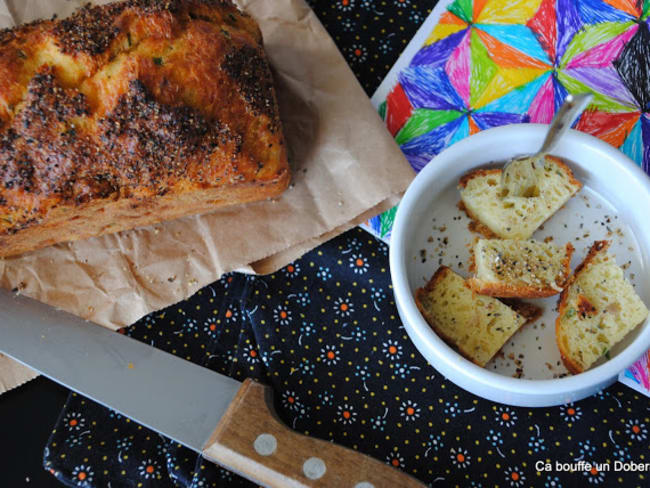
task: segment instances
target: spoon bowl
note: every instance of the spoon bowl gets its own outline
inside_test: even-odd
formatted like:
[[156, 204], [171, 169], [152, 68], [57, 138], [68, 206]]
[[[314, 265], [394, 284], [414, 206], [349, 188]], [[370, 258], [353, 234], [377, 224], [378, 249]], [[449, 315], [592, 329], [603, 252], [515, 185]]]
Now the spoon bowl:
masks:
[[505, 194], [512, 197], [533, 197], [539, 195], [535, 168], [543, 158], [553, 150], [561, 138], [570, 128], [575, 119], [579, 116], [591, 101], [594, 96], [589, 93], [575, 95], [569, 94], [565, 99], [563, 104], [557, 112], [549, 128], [544, 141], [538, 152], [532, 155], [525, 155], [516, 157], [505, 163], [501, 176], [501, 186], [506, 190]]

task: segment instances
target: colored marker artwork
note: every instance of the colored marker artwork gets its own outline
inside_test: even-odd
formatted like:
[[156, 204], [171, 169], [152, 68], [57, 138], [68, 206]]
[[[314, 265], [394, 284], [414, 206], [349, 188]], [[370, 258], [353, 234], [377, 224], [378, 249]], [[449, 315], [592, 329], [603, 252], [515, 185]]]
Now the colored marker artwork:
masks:
[[[595, 100], [578, 121], [576, 128], [596, 136], [618, 148], [650, 173], [650, 33], [648, 29], [650, 1], [621, 0], [457, 0], [447, 3], [443, 12], [433, 11], [440, 18], [413, 56], [407, 60], [400, 58], [397, 64], [401, 66], [385, 99], [377, 102], [379, 112], [413, 168], [418, 171], [443, 149], [463, 138], [487, 128], [514, 123], [528, 122], [549, 123], [567, 93], [592, 92]], [[388, 238], [395, 211], [370, 220], [369, 227], [382, 238]]]
[[[650, 174], [650, 33], [649, 28], [650, 0], [441, 0], [375, 94], [373, 101], [388, 128], [413, 168], [418, 172], [440, 151], [471, 134], [493, 127], [514, 123], [549, 123], [567, 93], [591, 92], [594, 96], [593, 102], [577, 121], [575, 128], [598, 137], [621, 150]], [[646, 353], [637, 363], [620, 375], [620, 380], [646, 395], [650, 394], [650, 354]], [[365, 227], [384, 240], [389, 240], [395, 213], [393, 209], [368, 221]]]

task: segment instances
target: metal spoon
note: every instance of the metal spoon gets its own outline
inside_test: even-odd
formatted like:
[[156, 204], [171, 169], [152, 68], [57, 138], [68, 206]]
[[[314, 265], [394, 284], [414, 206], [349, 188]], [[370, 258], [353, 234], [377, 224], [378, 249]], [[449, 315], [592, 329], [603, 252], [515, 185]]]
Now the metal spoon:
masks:
[[516, 157], [507, 162], [502, 170], [501, 181], [502, 188], [506, 190], [505, 195], [529, 197], [538, 195], [537, 180], [535, 169], [537, 161], [544, 158], [556, 145], [559, 140], [570, 128], [573, 122], [592, 100], [593, 96], [589, 93], [584, 94], [568, 95], [552, 121], [545, 139], [539, 151], [535, 154]]

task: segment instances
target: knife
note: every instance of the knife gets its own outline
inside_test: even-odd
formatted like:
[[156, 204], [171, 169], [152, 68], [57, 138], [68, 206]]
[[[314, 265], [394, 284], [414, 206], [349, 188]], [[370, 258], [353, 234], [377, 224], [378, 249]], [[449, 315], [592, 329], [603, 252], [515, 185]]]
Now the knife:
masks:
[[248, 378], [241, 384], [235, 380], [35, 300], [1, 289], [0, 294], [0, 351], [55, 381], [160, 433], [250, 480], [268, 487], [310, 487], [315, 486], [360, 488], [399, 487], [422, 487], [421, 483], [408, 475], [356, 451], [294, 432], [282, 423], [274, 411], [271, 388]]

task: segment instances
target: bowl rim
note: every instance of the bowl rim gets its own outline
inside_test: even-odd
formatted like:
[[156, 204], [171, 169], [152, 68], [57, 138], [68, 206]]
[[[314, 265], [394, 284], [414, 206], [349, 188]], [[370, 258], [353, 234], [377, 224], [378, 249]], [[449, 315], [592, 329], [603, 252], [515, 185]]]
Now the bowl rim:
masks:
[[[417, 307], [409, 283], [407, 269], [402, 262], [407, 248], [406, 226], [410, 215], [417, 205], [421, 195], [426, 189], [426, 183], [447, 170], [445, 159], [454, 159], [454, 155], [497, 135], [509, 132], [527, 132], [529, 136], [546, 132], [548, 124], [523, 123], [506, 125], [481, 131], [454, 144], [432, 158], [412, 181], [399, 204], [392, 231], [389, 252], [389, 262], [395, 300], [409, 337], [423, 356], [436, 368], [432, 356], [435, 350], [435, 360], [443, 362], [446, 368], [482, 386], [493, 387], [497, 385], [499, 389], [513, 394], [539, 397], [547, 395], [565, 395], [597, 385], [618, 375], [639, 358], [650, 346], [650, 317], [637, 327], [644, 328], [635, 340], [613, 358], [598, 366], [579, 374], [553, 379], [530, 379], [509, 377], [483, 368], [470, 361], [454, 350], [435, 333], [422, 316]], [[646, 173], [621, 151], [593, 136], [572, 129], [564, 137], [574, 139], [579, 145], [589, 145], [611, 157], [618, 170], [626, 173], [626, 177], [640, 180], [650, 200], [650, 179]], [[431, 354], [425, 354], [411, 335], [416, 335], [418, 340], [429, 347]], [[646, 248], [650, 250], [650, 235], [643, 240]], [[434, 162], [443, 159], [442, 164]]]

